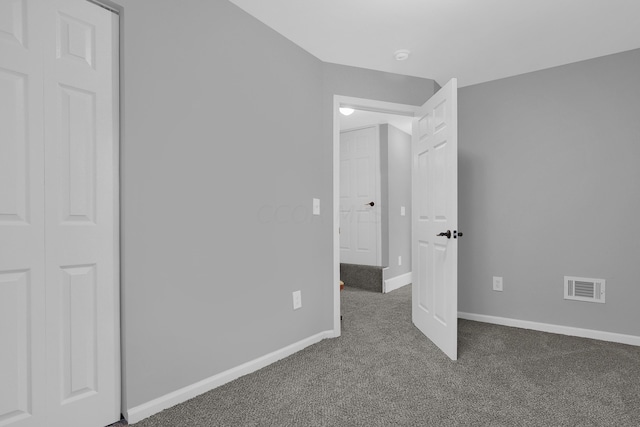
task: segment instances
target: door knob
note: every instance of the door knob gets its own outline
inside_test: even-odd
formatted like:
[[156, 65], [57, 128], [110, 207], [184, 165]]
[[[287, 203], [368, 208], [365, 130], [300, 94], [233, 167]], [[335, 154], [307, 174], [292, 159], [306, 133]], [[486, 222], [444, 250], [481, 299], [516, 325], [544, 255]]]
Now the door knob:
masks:
[[368, 205], [372, 207], [376, 204], [372, 201], [371, 202], [364, 204], [366, 205]]
[[445, 231], [447, 232], [442, 232], [437, 235], [438, 236], [447, 237], [449, 240], [451, 237], [451, 231], [449, 230]]

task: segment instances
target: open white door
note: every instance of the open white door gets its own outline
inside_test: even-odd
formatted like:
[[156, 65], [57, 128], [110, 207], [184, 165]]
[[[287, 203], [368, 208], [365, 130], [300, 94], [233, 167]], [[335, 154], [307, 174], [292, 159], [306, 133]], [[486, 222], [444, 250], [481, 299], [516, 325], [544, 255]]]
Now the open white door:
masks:
[[457, 79], [452, 79], [420, 108], [413, 121], [412, 154], [412, 250], [413, 274], [412, 297], [412, 319], [414, 324], [452, 360], [457, 359], [457, 190]]

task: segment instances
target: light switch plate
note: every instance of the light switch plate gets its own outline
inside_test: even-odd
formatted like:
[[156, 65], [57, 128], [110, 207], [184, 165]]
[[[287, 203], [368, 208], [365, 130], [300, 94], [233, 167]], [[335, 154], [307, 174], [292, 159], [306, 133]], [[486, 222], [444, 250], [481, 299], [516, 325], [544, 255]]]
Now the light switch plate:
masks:
[[296, 310], [302, 307], [301, 295], [301, 291], [294, 291], [293, 294], [293, 309]]
[[320, 200], [316, 198], [313, 198], [313, 215], [320, 215]]
[[502, 292], [503, 290], [503, 278], [494, 276], [493, 279], [493, 290], [496, 291]]
[[401, 216], [405, 216], [405, 206], [401, 206], [400, 209], [400, 214]]

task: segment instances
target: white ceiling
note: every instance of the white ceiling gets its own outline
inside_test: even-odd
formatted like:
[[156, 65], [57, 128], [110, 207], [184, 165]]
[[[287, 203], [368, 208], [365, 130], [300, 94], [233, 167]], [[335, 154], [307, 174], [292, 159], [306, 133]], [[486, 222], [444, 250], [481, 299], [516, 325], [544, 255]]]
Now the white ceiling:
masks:
[[[230, 0], [244, 10], [323, 61], [433, 79], [442, 85], [456, 76], [460, 87], [615, 53], [640, 48], [640, 0]], [[413, 53], [407, 61], [397, 62], [392, 55], [398, 49], [408, 49]]]
[[353, 114], [346, 116], [339, 114], [340, 122], [340, 130], [346, 130], [364, 127], [370, 125], [385, 124], [389, 124], [409, 134], [412, 134], [412, 117], [384, 113], [359, 110], [355, 110]]

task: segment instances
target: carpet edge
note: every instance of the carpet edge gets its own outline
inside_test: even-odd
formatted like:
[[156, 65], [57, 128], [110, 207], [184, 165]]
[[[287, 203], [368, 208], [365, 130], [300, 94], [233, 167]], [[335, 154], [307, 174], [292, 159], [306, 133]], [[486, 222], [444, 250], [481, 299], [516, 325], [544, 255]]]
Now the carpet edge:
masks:
[[129, 424], [133, 424], [173, 406], [186, 401], [223, 385], [240, 377], [254, 372], [293, 354], [309, 346], [328, 338], [333, 338], [335, 335], [333, 330], [327, 330], [316, 334], [248, 362], [182, 388], [142, 404], [129, 409], [124, 412], [124, 416]]
[[560, 325], [537, 322], [510, 318], [462, 312], [458, 312], [458, 318], [462, 319], [525, 329], [558, 334], [592, 339], [636, 346], [640, 346], [640, 336], [629, 335], [611, 332], [587, 329]]

